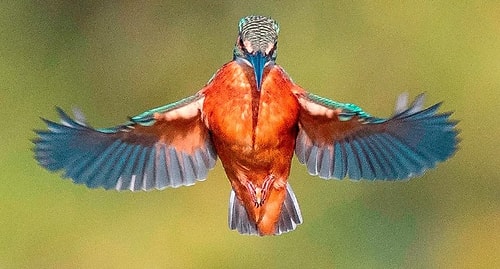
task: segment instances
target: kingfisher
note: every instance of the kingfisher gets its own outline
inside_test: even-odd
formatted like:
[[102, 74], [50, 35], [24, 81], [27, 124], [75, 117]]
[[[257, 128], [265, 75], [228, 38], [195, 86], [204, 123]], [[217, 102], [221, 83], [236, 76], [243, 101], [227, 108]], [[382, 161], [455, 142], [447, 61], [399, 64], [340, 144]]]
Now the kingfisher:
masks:
[[94, 128], [89, 125], [81, 112], [75, 110], [73, 119], [60, 108], [56, 108], [60, 118], [59, 123], [43, 119], [48, 129], [35, 131], [34, 154], [39, 164], [50, 171], [62, 171], [62, 176], [91, 188], [139, 191], [192, 185], [207, 178], [208, 171], [214, 167], [219, 157], [231, 185], [228, 222], [231, 229], [243, 234], [264, 236], [281, 234], [293, 230], [303, 221], [296, 197], [288, 181], [293, 154], [306, 166], [309, 173], [324, 179], [402, 180], [423, 174], [426, 170], [451, 157], [457, 149], [458, 141], [457, 121], [450, 119], [451, 112], [438, 112], [441, 102], [424, 109], [424, 94], [420, 95], [408, 106], [408, 93], [397, 97], [395, 113], [387, 118], [374, 117], [354, 104], [337, 102], [311, 93], [296, 84], [276, 61], [279, 26], [273, 18], [252, 15], [240, 19], [232, 60], [221, 67], [200, 91], [185, 99], [152, 109], [132, 117], [123, 124], [109, 128]]

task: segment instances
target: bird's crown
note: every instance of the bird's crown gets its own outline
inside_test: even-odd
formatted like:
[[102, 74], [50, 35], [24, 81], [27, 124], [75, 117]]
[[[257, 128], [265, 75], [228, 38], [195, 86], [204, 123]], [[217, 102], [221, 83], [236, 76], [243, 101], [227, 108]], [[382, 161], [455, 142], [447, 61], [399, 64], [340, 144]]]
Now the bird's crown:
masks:
[[279, 25], [275, 20], [268, 17], [262, 16], [253, 15], [242, 18], [239, 22], [239, 33], [237, 42], [235, 47], [234, 56], [242, 57], [244, 53], [253, 54], [260, 52], [274, 60], [276, 56], [275, 52], [279, 30]]

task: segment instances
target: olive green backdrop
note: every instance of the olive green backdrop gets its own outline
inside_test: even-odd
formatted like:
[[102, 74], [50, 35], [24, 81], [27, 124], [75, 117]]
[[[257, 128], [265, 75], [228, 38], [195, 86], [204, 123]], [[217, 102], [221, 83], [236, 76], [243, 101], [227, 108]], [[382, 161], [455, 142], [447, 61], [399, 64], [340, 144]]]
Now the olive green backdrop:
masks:
[[[141, 3], [134, 1], [3, 1], [0, 5], [0, 253], [0, 268], [462, 268], [500, 268], [500, 121], [498, 116], [500, 99], [500, 5], [492, 1], [434, 1], [400, 4], [366, 1], [349, 1], [337, 3], [298, 1], [249, 1], [245, 2], [223, 1], [152, 1]], [[250, 14], [270, 15], [281, 23], [278, 60], [296, 82], [310, 91], [338, 101], [355, 103], [376, 116], [390, 116], [397, 95], [406, 90], [413, 96], [425, 91], [428, 105], [444, 100], [442, 111], [455, 110], [453, 118], [460, 120], [460, 149], [454, 157], [419, 178], [399, 183], [381, 182], [325, 181], [308, 175], [305, 169], [295, 159], [290, 178], [303, 211], [304, 224], [292, 233], [266, 238], [243, 236], [227, 228], [227, 208], [230, 187], [219, 162], [206, 181], [191, 187], [141, 193], [90, 190], [39, 167], [32, 157], [33, 129], [45, 128], [40, 116], [56, 120], [55, 105], [69, 110], [73, 107], [82, 108], [92, 126], [102, 127], [115, 125], [144, 110], [178, 100], [199, 90], [220, 66], [231, 59], [239, 18]]]

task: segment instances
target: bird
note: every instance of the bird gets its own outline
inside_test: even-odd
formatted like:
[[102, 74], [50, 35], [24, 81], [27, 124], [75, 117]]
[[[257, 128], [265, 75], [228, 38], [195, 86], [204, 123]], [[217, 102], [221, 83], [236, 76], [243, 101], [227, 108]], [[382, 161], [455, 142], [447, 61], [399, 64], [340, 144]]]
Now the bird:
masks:
[[190, 97], [152, 109], [131, 117], [123, 124], [108, 128], [95, 128], [90, 126], [80, 111], [74, 111], [73, 118], [57, 106], [60, 123], [41, 118], [47, 126], [44, 130], [35, 130], [34, 157], [41, 166], [52, 172], [62, 171], [62, 177], [91, 188], [98, 188], [134, 191], [173, 188], [192, 185], [207, 178], [208, 174], [219, 158], [231, 186], [229, 198], [228, 227], [242, 234], [262, 236], [282, 234], [294, 230], [303, 220], [297, 199], [288, 181], [293, 155], [305, 166], [310, 174], [325, 179], [377, 180], [396, 181], [422, 175], [425, 171], [450, 158], [457, 150], [459, 141], [456, 120], [450, 119], [452, 112], [438, 112], [441, 102], [424, 109], [424, 94], [419, 95], [408, 106], [408, 93], [403, 93], [397, 98], [395, 111], [389, 118], [374, 117], [353, 103], [342, 103], [310, 93], [294, 82], [281, 66], [276, 63], [279, 26], [276, 20], [266, 16], [252, 15], [241, 19], [238, 24], [238, 33], [232, 60], [223, 65], [201, 89]]

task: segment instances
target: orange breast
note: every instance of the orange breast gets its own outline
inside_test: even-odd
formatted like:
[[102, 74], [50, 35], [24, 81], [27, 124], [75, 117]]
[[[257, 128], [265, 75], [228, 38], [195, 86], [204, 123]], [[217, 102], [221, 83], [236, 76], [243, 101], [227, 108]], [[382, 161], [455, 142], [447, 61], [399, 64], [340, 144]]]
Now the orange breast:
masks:
[[[203, 112], [206, 123], [209, 127], [216, 150], [238, 199], [244, 204], [249, 216], [256, 224], [260, 234], [273, 234], [278, 220], [286, 193], [285, 188], [289, 173], [298, 129], [297, 125], [299, 105], [291, 90], [295, 86], [279, 66], [268, 67], [264, 70], [263, 83], [260, 92], [256, 90], [255, 80], [253, 70], [247, 66], [241, 66], [236, 62], [231, 62], [222, 67], [203, 91], [205, 98], [203, 105]], [[257, 187], [261, 187], [269, 176], [275, 178], [274, 182], [268, 193], [266, 202], [261, 206], [256, 206], [251, 193], [248, 188], [248, 182]]]
[[250, 75], [248, 71], [242, 68], [236, 62], [230, 62], [222, 67], [203, 91], [205, 98], [203, 105], [203, 112], [205, 121], [211, 130], [214, 136], [219, 137], [228, 144], [235, 145], [252, 145], [252, 98], [251, 85], [247, 77]]
[[288, 77], [279, 66], [268, 67], [264, 72], [262, 88], [260, 92], [256, 90], [253, 71], [250, 67], [231, 62], [221, 68], [204, 90], [205, 98], [203, 108], [205, 120], [211, 131], [221, 160], [224, 162], [224, 152], [231, 154], [230, 159], [240, 161], [243, 166], [269, 166], [269, 163], [276, 162], [277, 155], [284, 155], [290, 159], [293, 151], [295, 136], [297, 131], [298, 103], [291, 91], [293, 84]]

